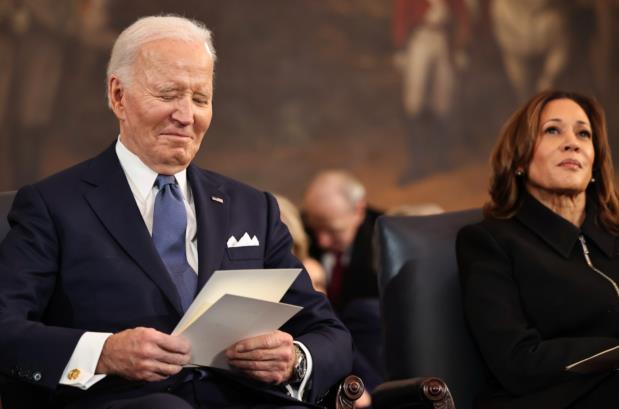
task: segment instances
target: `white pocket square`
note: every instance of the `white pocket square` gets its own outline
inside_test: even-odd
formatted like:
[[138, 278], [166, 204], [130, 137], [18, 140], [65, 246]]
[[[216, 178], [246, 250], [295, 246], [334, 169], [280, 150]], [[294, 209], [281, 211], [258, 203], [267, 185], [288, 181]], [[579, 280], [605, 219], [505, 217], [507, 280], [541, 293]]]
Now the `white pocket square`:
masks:
[[237, 241], [234, 235], [230, 237], [227, 242], [227, 247], [230, 248], [246, 247], [253, 246], [259, 246], [259, 242], [255, 234], [251, 239], [248, 233], [246, 233]]

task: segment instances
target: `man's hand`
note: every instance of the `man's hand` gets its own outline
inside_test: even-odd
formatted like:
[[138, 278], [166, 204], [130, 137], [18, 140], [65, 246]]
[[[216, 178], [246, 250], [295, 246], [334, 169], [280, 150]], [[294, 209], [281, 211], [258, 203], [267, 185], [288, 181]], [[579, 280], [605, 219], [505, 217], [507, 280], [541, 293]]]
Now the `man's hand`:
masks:
[[166, 334], [151, 328], [138, 327], [117, 333], [109, 337], [105, 343], [95, 372], [99, 374], [114, 374], [132, 380], [159, 381], [176, 374], [181, 371], [182, 365], [188, 363], [190, 359], [191, 346], [189, 342], [179, 337]]
[[292, 375], [296, 358], [294, 350], [293, 339], [291, 335], [281, 331], [275, 331], [270, 333], [250, 338], [240, 341], [229, 348], [226, 352], [230, 365], [239, 369], [246, 374], [251, 377], [266, 383], [280, 384], [286, 382]]

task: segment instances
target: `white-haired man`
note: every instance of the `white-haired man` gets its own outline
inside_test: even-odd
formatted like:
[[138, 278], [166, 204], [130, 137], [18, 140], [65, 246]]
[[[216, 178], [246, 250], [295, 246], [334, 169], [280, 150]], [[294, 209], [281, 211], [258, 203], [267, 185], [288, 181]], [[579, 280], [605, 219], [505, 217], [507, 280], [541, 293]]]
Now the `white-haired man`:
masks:
[[[280, 220], [274, 197], [191, 164], [211, 121], [215, 54], [209, 31], [200, 23], [175, 16], [142, 18], [122, 32], [112, 50], [107, 77], [109, 105], [119, 121], [120, 133], [114, 144], [99, 156], [19, 190], [9, 217], [12, 227], [0, 250], [0, 372], [9, 376], [9, 385], [1, 393], [6, 407], [87, 408], [127, 409], [253, 407], [276, 408], [303, 405], [296, 398], [303, 394], [307, 401], [314, 401], [351, 369], [351, 337], [334, 315], [324, 297], [313, 291], [307, 274], [302, 272], [282, 301], [305, 307], [278, 331], [240, 341], [225, 352], [235, 372], [184, 368], [190, 359], [191, 346], [186, 340], [169, 334], [201, 286], [219, 269], [298, 267], [302, 266], [290, 253], [291, 239]], [[227, 246], [227, 239], [248, 234], [257, 238], [258, 246], [244, 247]]]
[[313, 178], [305, 192], [303, 206], [304, 219], [312, 239], [310, 254], [322, 262], [328, 275], [327, 293], [336, 310], [351, 332], [357, 348], [357, 353], [354, 360], [353, 372], [361, 376], [370, 391], [382, 381], [384, 376], [380, 322], [378, 302], [377, 276], [373, 261], [373, 235], [375, 221], [381, 213], [369, 207], [366, 200], [366, 192], [364, 186], [350, 173], [340, 170], [327, 170], [319, 173]]
[[376, 275], [372, 260], [372, 242], [374, 223], [381, 213], [367, 206], [365, 187], [354, 176], [347, 172], [339, 170], [327, 170], [319, 173], [313, 178], [305, 192], [303, 206], [304, 220], [312, 237], [311, 255], [322, 261], [329, 276], [328, 294], [331, 301], [340, 310], [354, 298], [378, 297]]

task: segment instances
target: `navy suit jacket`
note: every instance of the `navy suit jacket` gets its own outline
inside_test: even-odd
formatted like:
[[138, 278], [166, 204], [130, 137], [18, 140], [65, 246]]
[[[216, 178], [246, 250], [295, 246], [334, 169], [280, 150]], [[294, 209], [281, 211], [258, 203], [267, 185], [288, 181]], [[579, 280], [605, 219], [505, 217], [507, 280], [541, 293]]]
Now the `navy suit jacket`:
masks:
[[[16, 390], [23, 396], [36, 394], [46, 400], [71, 402], [89, 395], [117, 389], [138, 390], [146, 385], [110, 376], [86, 391], [58, 385], [60, 377], [81, 335], [86, 331], [115, 332], [139, 326], [151, 327], [169, 333], [183, 315], [178, 294], [153, 244], [112, 145], [98, 156], [37, 183], [23, 188], [17, 194], [8, 218], [12, 228], [0, 247], [0, 371], [11, 379], [14, 387], [4, 393], [3, 399]], [[272, 196], [220, 175], [190, 165], [186, 171], [196, 207], [200, 288], [217, 269], [302, 267], [299, 261], [291, 255], [291, 236], [280, 220], [278, 208]], [[351, 337], [335, 316], [325, 298], [313, 290], [308, 275], [303, 271], [282, 300], [305, 308], [281, 328], [308, 347], [314, 360], [313, 383], [310, 399], [314, 399], [351, 371]], [[226, 241], [232, 234], [238, 239], [246, 232], [259, 238], [260, 247], [227, 248]], [[211, 197], [223, 198], [222, 204]]]

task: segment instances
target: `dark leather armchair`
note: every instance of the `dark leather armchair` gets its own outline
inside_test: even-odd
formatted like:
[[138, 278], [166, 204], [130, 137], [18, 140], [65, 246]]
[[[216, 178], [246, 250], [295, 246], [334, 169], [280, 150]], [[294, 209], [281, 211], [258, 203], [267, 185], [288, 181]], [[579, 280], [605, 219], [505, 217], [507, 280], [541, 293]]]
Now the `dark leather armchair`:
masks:
[[[337, 387], [332, 388], [332, 390], [320, 403], [336, 409], [353, 409], [354, 403], [364, 392], [364, 385], [360, 378], [350, 375], [343, 380]], [[7, 216], [13, 202], [16, 192], [0, 192], [0, 243], [5, 237], [9, 230], [9, 225], [7, 220]], [[3, 380], [0, 374], [0, 391], [2, 388]], [[0, 409], [3, 407], [0, 398]], [[44, 407], [40, 405], [38, 407]]]
[[[376, 223], [376, 242], [378, 258], [379, 286], [385, 342], [385, 351], [388, 379], [400, 381], [385, 383], [374, 391], [374, 407], [380, 409], [391, 407], [426, 407], [445, 408], [454, 407], [449, 392], [460, 409], [472, 409], [474, 396], [485, 386], [484, 366], [464, 321], [455, 251], [455, 239], [458, 231], [462, 226], [481, 220], [481, 211], [477, 209], [429, 216], [383, 216]], [[424, 400], [429, 403], [425, 406], [413, 404]], [[450, 387], [446, 391], [444, 382]]]
[[0, 240], [1, 242], [9, 231], [9, 227], [7, 219], [7, 216], [15, 195], [15, 192], [0, 192]]
[[[0, 243], [8, 233], [9, 227], [7, 219], [7, 215], [12, 203], [14, 198], [15, 192], [0, 192]], [[0, 386], [3, 381], [0, 374]], [[2, 409], [2, 403], [0, 398], [0, 409]]]

